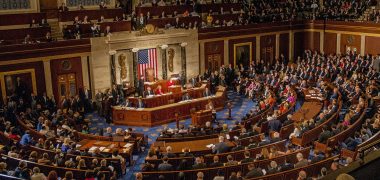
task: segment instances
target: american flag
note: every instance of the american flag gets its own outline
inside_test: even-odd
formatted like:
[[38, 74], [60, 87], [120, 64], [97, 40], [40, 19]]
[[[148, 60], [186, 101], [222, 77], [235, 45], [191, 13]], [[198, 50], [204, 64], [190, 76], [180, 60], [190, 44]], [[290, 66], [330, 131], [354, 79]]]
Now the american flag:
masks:
[[157, 77], [158, 72], [157, 63], [157, 53], [156, 48], [150, 48], [152, 49], [147, 49], [139, 50], [138, 53], [138, 77], [145, 76], [146, 70], [146, 69], [151, 68], [154, 70], [154, 75], [156, 79]]

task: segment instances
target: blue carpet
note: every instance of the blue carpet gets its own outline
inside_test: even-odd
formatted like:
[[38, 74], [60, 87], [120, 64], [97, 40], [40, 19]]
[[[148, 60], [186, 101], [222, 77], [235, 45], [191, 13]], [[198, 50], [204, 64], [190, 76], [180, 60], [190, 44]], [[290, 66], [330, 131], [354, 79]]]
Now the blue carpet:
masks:
[[[224, 109], [218, 112], [217, 113], [217, 118], [220, 123], [225, 123], [231, 125], [240, 120], [255, 104], [253, 101], [243, 96], [237, 94], [232, 91], [228, 91], [227, 95], [228, 99], [232, 101], [232, 120], [227, 120], [228, 116], [228, 109]], [[91, 133], [99, 133], [99, 130], [102, 128], [112, 127], [113, 131], [117, 128], [121, 128], [125, 129], [130, 127], [134, 131], [138, 132], [142, 132], [148, 136], [148, 147], [154, 142], [161, 131], [166, 127], [175, 128], [176, 124], [175, 122], [154, 127], [150, 128], [132, 126], [114, 125], [110, 125], [106, 122], [104, 118], [100, 117], [95, 113], [92, 114], [93, 118], [90, 127]], [[140, 166], [144, 161], [147, 154], [147, 150], [138, 154], [135, 154], [133, 158], [137, 162], [132, 166], [127, 168], [127, 174], [122, 179], [134, 179], [134, 173], [140, 171], [141, 167]], [[191, 119], [181, 120], [180, 123], [186, 126], [191, 125]]]

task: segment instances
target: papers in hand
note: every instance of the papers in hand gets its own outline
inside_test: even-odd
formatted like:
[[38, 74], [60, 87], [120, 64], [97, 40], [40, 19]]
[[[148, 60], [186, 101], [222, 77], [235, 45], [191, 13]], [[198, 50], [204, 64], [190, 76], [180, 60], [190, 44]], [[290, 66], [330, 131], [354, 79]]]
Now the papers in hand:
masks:
[[89, 151], [90, 152], [92, 152], [96, 150], [97, 148], [98, 147], [94, 146], [90, 148]]
[[122, 147], [128, 148], [134, 145], [131, 143], [128, 143]]
[[216, 146], [214, 144], [210, 144], [205, 146], [208, 148], [214, 148]]
[[226, 139], [230, 140], [230, 135], [228, 134], [226, 134]]

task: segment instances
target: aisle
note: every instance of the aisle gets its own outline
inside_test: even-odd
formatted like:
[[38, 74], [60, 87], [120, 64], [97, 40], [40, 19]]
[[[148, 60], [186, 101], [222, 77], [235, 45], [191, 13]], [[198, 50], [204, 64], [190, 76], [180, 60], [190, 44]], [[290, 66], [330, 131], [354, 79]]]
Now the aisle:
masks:
[[[175, 128], [176, 124], [175, 122], [163, 125], [150, 128], [130, 126], [114, 125], [108, 125], [105, 121], [105, 119], [100, 117], [95, 113], [91, 114], [88, 114], [93, 116], [92, 121], [90, 128], [91, 133], [98, 133], [101, 128], [106, 128], [110, 126], [115, 131], [116, 128], [121, 128], [125, 129], [131, 127], [134, 131], [138, 132], [142, 132], [148, 136], [148, 148], [154, 142], [161, 131], [166, 127], [171, 128]], [[236, 94], [236, 93], [232, 91], [228, 91], [227, 93], [228, 99], [232, 100], [232, 116], [233, 120], [227, 120], [228, 116], [228, 108], [221, 111], [217, 112], [217, 118], [220, 123], [225, 123], [232, 126], [236, 121], [241, 119], [255, 104], [253, 101]], [[147, 150], [138, 154], [134, 155], [134, 159], [136, 162], [134, 166], [127, 168], [127, 173], [123, 179], [134, 179], [134, 173], [140, 171], [140, 166], [144, 161], [147, 154]], [[190, 118], [185, 120], [181, 120], [180, 123], [188, 126], [191, 122]]]

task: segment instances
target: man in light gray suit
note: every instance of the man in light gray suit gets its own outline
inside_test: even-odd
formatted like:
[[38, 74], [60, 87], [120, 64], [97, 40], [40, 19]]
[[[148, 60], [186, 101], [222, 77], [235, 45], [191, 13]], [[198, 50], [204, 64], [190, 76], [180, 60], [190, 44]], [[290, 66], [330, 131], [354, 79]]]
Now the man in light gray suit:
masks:
[[214, 148], [213, 146], [212, 152], [218, 154], [228, 152], [230, 148], [228, 146], [226, 142], [224, 142], [225, 138], [223, 136], [219, 136], [219, 143], [215, 144]]

